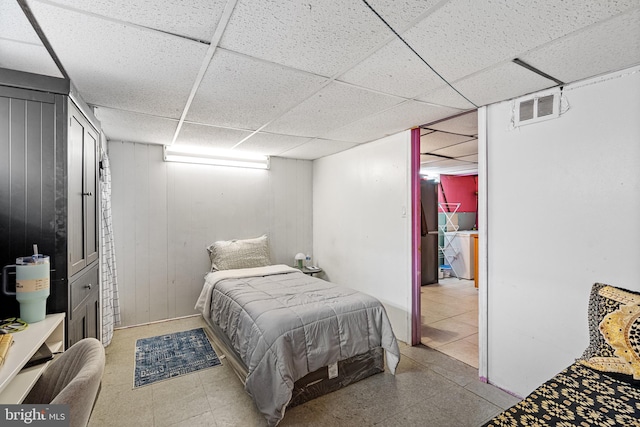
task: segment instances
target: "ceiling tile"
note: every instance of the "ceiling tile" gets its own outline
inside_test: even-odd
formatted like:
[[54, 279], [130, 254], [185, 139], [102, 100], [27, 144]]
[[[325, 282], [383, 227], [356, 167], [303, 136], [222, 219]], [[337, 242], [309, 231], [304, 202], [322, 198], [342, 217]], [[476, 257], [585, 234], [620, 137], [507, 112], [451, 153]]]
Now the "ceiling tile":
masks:
[[622, 0], [610, 2], [589, 2], [582, 0], [553, 1], [507, 0], [498, 1], [452, 0], [402, 35], [432, 66], [448, 80], [452, 81], [479, 71], [496, 63], [511, 59], [522, 53], [605, 18], [612, 16], [637, 5], [637, 0]]
[[339, 80], [391, 94], [408, 98], [412, 98], [442, 85], [443, 81], [407, 47], [400, 40], [396, 39], [379, 50], [340, 77]]
[[361, 143], [370, 141], [405, 130], [418, 126], [426, 122], [439, 120], [459, 113], [461, 111], [450, 108], [435, 106], [415, 101], [407, 101], [392, 108], [376, 114], [370, 115], [365, 118], [322, 135], [327, 138]]
[[622, 69], [640, 63], [640, 8], [568, 36], [525, 55], [521, 59], [529, 64], [562, 81], [568, 83], [605, 73]]
[[427, 125], [429, 129], [444, 131], [464, 135], [477, 135], [478, 131], [478, 120], [477, 109], [472, 111], [434, 124]]
[[186, 2], [182, 0], [93, 0], [89, 2], [85, 0], [49, 0], [53, 3], [118, 20], [170, 33], [210, 42], [227, 0], [190, 0]]
[[423, 164], [432, 163], [440, 161], [442, 161], [442, 158], [437, 156], [427, 155], [421, 155], [420, 158], [420, 163]]
[[31, 9], [72, 80], [87, 103], [179, 119], [207, 49], [206, 45], [157, 32], [138, 29], [65, 10], [41, 2], [33, 2]]
[[7, 40], [5, 39], [0, 39], [0, 67], [5, 68], [32, 73], [62, 78], [63, 76], [45, 48], [44, 46]]
[[243, 151], [267, 155], [279, 155], [284, 152], [291, 150], [310, 141], [310, 138], [275, 134], [260, 132], [253, 135], [247, 140], [238, 146], [233, 150]]
[[54, 62], [19, 5], [15, 0], [1, 0], [0, 5], [0, 67], [10, 69], [32, 73], [62, 78], [63, 76]]
[[455, 86], [463, 93], [473, 101], [476, 105], [480, 106], [502, 101], [555, 86], [556, 83], [541, 76], [510, 61], [499, 66], [492, 68], [459, 81], [455, 82]]
[[432, 151], [433, 154], [443, 155], [445, 156], [459, 158], [465, 156], [473, 155], [478, 153], [478, 143], [477, 138], [469, 141]]
[[41, 41], [16, 0], [2, 0], [0, 3], [0, 39], [6, 39], [43, 46]]
[[438, 161], [429, 163], [429, 167], [447, 168], [458, 167], [468, 167], [469, 163], [467, 162], [462, 161], [454, 159], [441, 159]]
[[463, 110], [474, 108], [477, 108], [467, 98], [465, 100], [466, 94], [462, 93], [462, 95], [449, 86], [445, 84], [436, 89], [428, 92], [416, 98], [417, 100], [443, 106], [446, 106]]
[[357, 145], [352, 143], [322, 139], [314, 139], [302, 145], [280, 154], [280, 157], [284, 157], [300, 159], [312, 160], [340, 152], [347, 150]]
[[458, 157], [458, 160], [465, 161], [465, 162], [478, 163], [478, 155], [476, 152], [476, 154], [465, 156]]
[[131, 112], [102, 107], [95, 107], [94, 113], [101, 123], [101, 127], [107, 137], [108, 140], [114, 140], [167, 145], [171, 144], [177, 124], [177, 120], [169, 119]]
[[389, 108], [401, 102], [401, 98], [382, 94], [362, 89], [342, 83], [334, 82], [329, 85], [267, 126], [264, 130], [274, 133], [314, 137], [327, 133], [334, 129], [356, 121], [366, 116]]
[[376, 11], [379, 14], [397, 31], [400, 31], [419, 17], [427, 14], [433, 11], [433, 7], [440, 3], [440, 0], [404, 0], [400, 1], [396, 0], [368, 0], [368, 2]]
[[436, 152], [440, 149], [459, 144], [470, 140], [469, 136], [440, 132], [434, 132], [432, 133], [421, 136], [420, 151], [422, 153], [429, 153]]
[[182, 145], [197, 146], [214, 149], [229, 150], [244, 138], [248, 137], [251, 133], [247, 131], [238, 130], [209, 126], [201, 125], [190, 123], [184, 123], [175, 144]]
[[383, 42], [392, 39], [393, 35], [367, 7], [363, 2], [347, 2], [340, 0], [271, 1], [240, 0], [237, 5], [219, 45], [224, 48], [295, 68], [330, 77], [347, 68]]
[[328, 81], [325, 78], [224, 50], [218, 48], [211, 62], [190, 108], [187, 118], [192, 121], [228, 127], [244, 128], [255, 130], [282, 114], [283, 112], [301, 102]]

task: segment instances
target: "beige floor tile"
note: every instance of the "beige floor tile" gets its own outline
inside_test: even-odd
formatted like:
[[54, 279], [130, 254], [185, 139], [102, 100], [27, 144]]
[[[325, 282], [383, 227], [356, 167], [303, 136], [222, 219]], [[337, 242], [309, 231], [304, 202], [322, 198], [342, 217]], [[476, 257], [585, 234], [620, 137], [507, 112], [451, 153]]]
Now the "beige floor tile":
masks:
[[128, 385], [129, 387], [133, 387], [133, 381], [135, 362], [135, 351], [128, 352], [122, 351], [123, 352], [109, 354], [106, 358], [102, 383], [103, 387], [114, 385]]
[[443, 314], [440, 314], [429, 311], [423, 311], [421, 318], [421, 323], [422, 325], [426, 325], [434, 323], [445, 319], [449, 317], [448, 316]]
[[158, 427], [167, 426], [181, 422], [198, 415], [200, 415], [210, 410], [209, 402], [206, 395], [197, 373], [191, 373], [186, 375], [155, 383], [148, 386], [152, 388], [153, 396], [152, 405], [154, 417], [154, 426]]
[[207, 326], [201, 316], [191, 316], [193, 317], [188, 317], [170, 321], [153, 323], [148, 326], [149, 336], [154, 336], [189, 330], [191, 329], [202, 328]]
[[456, 316], [451, 317], [450, 320], [459, 322], [474, 326], [477, 330], [478, 326], [478, 314], [477, 309], [473, 311], [469, 311]]
[[153, 411], [149, 410], [152, 406], [152, 391], [150, 387], [144, 387], [136, 389], [132, 389], [132, 383], [115, 385], [106, 383], [102, 386], [94, 407], [89, 423], [89, 427], [121, 426], [154, 426]]
[[446, 354], [472, 366], [478, 369], [478, 345], [464, 340], [459, 340], [454, 342], [443, 345], [437, 348], [440, 351]]
[[421, 334], [421, 343], [432, 348], [438, 349], [438, 347], [451, 342], [461, 339], [459, 335], [452, 331], [442, 330], [436, 329], [429, 325], [422, 325]]
[[203, 413], [186, 419], [170, 425], [170, 427], [206, 427], [217, 426], [216, 420], [211, 410]]
[[104, 349], [107, 356], [114, 353], [118, 353], [127, 352], [133, 355], [135, 354], [135, 346], [136, 340], [147, 335], [147, 326], [140, 326], [140, 327], [117, 329], [114, 332], [111, 343]]
[[478, 331], [477, 327], [453, 320], [451, 317], [422, 327], [423, 336], [430, 338], [432, 343], [439, 346], [451, 342], [456, 341], [477, 333]]
[[473, 309], [477, 309], [478, 307], [478, 296], [476, 295], [461, 295], [456, 298], [456, 303], [462, 305], [469, 308], [470, 310]]
[[421, 297], [422, 327], [421, 342], [428, 346], [444, 352], [452, 357], [477, 368], [478, 303], [478, 292], [472, 280], [463, 280], [455, 278], [440, 279], [438, 284], [423, 286], [421, 290]]
[[421, 301], [428, 301], [453, 305], [453, 301], [455, 301], [455, 297], [451, 295], [440, 292], [425, 292], [421, 294]]
[[266, 425], [266, 420], [258, 410], [251, 398], [246, 392], [242, 383], [230, 367], [223, 361], [223, 365], [221, 366], [198, 372], [198, 376], [203, 387], [204, 392], [211, 410], [214, 411], [217, 424], [221, 426], [246, 425], [257, 426]]
[[439, 303], [431, 301], [421, 301], [421, 312], [426, 313], [432, 313], [437, 315], [441, 315], [447, 317], [452, 317], [469, 311], [469, 308], [466, 306], [459, 305], [452, 301], [452, 303]]
[[479, 345], [478, 342], [478, 335], [477, 333], [464, 338], [463, 339], [463, 340], [474, 344]]
[[333, 415], [332, 411], [327, 409], [318, 399], [315, 399], [293, 408], [287, 409], [285, 416], [279, 425], [280, 427], [309, 426], [330, 426], [334, 427], [341, 426], [351, 426], [351, 423], [346, 423], [341, 419], [337, 418]]

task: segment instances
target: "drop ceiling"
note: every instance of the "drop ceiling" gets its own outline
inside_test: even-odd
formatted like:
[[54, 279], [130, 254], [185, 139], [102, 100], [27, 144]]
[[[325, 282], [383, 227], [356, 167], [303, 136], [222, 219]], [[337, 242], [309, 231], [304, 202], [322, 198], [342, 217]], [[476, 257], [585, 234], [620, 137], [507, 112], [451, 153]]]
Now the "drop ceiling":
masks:
[[[95, 0], [0, 0], [0, 67], [72, 80], [83, 100], [92, 106], [108, 139], [155, 144], [189, 144], [301, 159], [316, 159], [416, 126], [421, 126], [421, 160], [423, 168], [435, 168], [442, 173], [465, 173], [477, 166], [477, 107], [557, 86], [556, 82], [512, 62], [516, 58], [566, 83], [640, 64], [640, 0], [614, 0], [595, 2], [580, 0], [505, 0], [491, 1], [457, 0], [307, 0], [303, 1], [203, 0]], [[25, 16], [24, 9], [32, 15], [31, 21]]]
[[462, 175], [477, 174], [478, 157], [477, 110], [473, 110], [448, 119], [420, 126], [420, 147], [421, 175]]

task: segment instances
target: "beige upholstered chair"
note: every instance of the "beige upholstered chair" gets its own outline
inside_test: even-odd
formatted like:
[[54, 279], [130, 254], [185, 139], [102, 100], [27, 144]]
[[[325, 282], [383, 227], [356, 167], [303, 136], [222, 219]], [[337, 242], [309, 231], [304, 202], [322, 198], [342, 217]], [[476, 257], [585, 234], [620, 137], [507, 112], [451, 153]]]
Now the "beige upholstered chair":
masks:
[[96, 338], [87, 338], [79, 341], [55, 359], [44, 372], [23, 403], [38, 404], [68, 404], [70, 408], [70, 427], [86, 427], [98, 392], [104, 369], [105, 361], [105, 353], [102, 344]]

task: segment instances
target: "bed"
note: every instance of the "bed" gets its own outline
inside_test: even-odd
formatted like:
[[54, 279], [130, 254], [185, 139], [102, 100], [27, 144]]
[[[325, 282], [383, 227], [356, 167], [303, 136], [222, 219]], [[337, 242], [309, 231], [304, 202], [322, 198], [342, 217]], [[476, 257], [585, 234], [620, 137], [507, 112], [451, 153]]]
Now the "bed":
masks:
[[568, 427], [573, 426], [640, 426], [640, 293], [604, 284], [597, 283], [592, 286], [589, 303], [589, 321], [590, 343], [580, 358], [564, 370], [537, 388], [523, 400], [486, 423], [485, 427], [546, 426]]
[[238, 241], [216, 242], [208, 248], [212, 262], [212, 271], [205, 276], [205, 282], [195, 307], [203, 316], [212, 334], [213, 343], [225, 356], [244, 384], [247, 391], [270, 425], [277, 425], [284, 416], [286, 409], [384, 370], [385, 355], [390, 373], [394, 373], [400, 357], [398, 345], [384, 308], [378, 300], [366, 294], [304, 274], [300, 270], [284, 265], [270, 265], [265, 235], [261, 238]]

